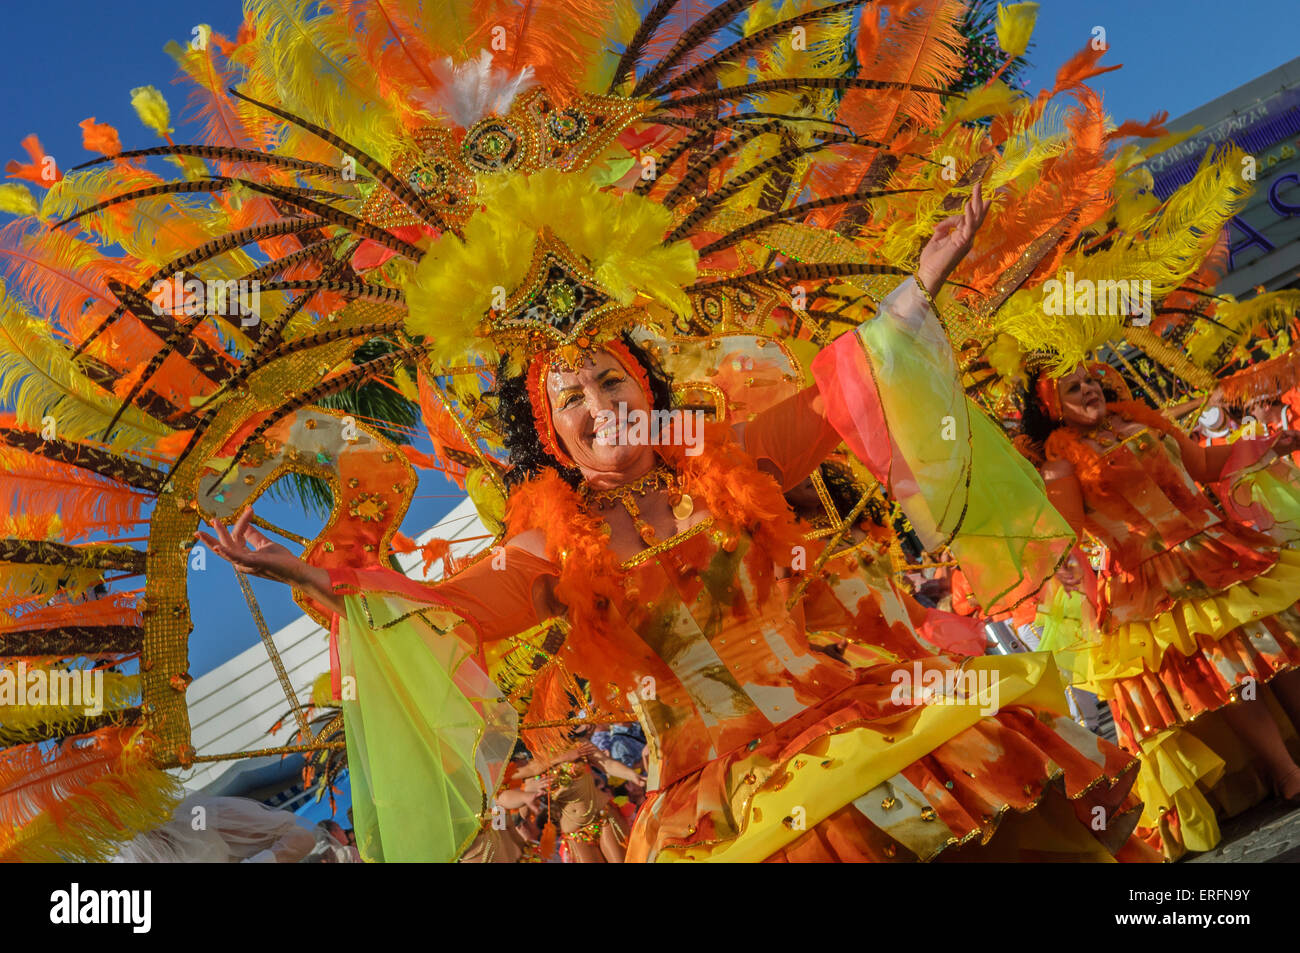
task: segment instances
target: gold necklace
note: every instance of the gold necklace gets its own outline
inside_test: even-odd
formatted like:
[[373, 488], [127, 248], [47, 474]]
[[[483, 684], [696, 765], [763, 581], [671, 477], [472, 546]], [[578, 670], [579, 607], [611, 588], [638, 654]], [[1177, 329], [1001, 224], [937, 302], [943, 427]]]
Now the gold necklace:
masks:
[[[1103, 447], [1108, 447], [1118, 442], [1119, 435], [1110, 422], [1109, 414], [1097, 424], [1085, 432], [1085, 436]], [[1109, 434], [1109, 439], [1102, 439], [1102, 433]]]
[[651, 544], [657, 535], [654, 527], [642, 518], [637, 500], [652, 491], [666, 488], [669, 492], [669, 501], [674, 517], [683, 521], [693, 513], [694, 507], [692, 498], [682, 491], [682, 478], [660, 462], [646, 474], [634, 481], [606, 489], [593, 489], [584, 483], [580, 490], [585, 503], [607, 504], [620, 503], [633, 521], [639, 535], [645, 543]]

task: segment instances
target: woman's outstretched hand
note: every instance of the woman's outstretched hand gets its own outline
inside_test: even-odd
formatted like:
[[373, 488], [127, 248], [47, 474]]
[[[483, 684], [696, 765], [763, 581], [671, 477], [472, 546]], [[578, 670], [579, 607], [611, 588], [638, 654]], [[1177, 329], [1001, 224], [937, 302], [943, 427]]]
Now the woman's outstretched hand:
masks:
[[976, 182], [970, 198], [961, 212], [946, 219], [939, 223], [930, 239], [921, 251], [916, 277], [933, 296], [937, 295], [940, 287], [970, 250], [976, 233], [986, 218], [990, 204], [982, 195], [982, 183]]
[[218, 520], [211, 521], [216, 537], [204, 532], [198, 532], [198, 537], [216, 553], [231, 563], [234, 568], [247, 574], [293, 585], [302, 585], [308, 582], [307, 565], [286, 547], [272, 541], [251, 524], [253, 513], [252, 508], [246, 508], [229, 530]]

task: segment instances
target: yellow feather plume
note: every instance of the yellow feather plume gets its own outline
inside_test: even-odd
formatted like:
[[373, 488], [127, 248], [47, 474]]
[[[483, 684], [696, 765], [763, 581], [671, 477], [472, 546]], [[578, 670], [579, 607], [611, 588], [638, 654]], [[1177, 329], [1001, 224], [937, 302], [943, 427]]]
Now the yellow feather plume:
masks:
[[1246, 301], [1237, 301], [1234, 297], [1226, 295], [1216, 303], [1213, 316], [1216, 323], [1198, 321], [1184, 342], [1188, 358], [1206, 370], [1217, 370], [1224, 353], [1249, 336], [1261, 325], [1282, 326], [1300, 310], [1300, 291], [1283, 290], [1261, 294]]
[[0, 754], [0, 862], [104, 862], [112, 859], [122, 845], [139, 834], [157, 828], [169, 820], [184, 792], [178, 780], [152, 764], [153, 741], [142, 729], [108, 728], [75, 739], [58, 748], [34, 745], [11, 748]]
[[1034, 29], [1039, 3], [1023, 2], [1005, 6], [998, 4], [996, 31], [999, 46], [1012, 58], [1023, 55], [1030, 41]]
[[325, 672], [318, 676], [312, 683], [311, 696], [311, 704], [316, 707], [321, 708], [339, 705], [340, 700], [334, 697], [331, 673]]
[[[1175, 193], [1152, 213], [1122, 226], [1123, 234], [1109, 248], [1086, 255], [1076, 251], [1064, 257], [1056, 276], [1061, 285], [1046, 284], [1014, 294], [997, 316], [997, 328], [1015, 337], [1026, 350], [1042, 350], [1056, 355], [1056, 369], [1068, 369], [1083, 360], [1089, 352], [1119, 334], [1131, 318], [1108, 305], [1115, 287], [1137, 288], [1148, 306], [1173, 291], [1198, 269], [1218, 240], [1220, 231], [1244, 205], [1250, 188], [1241, 176], [1241, 151], [1233, 147], [1208, 155], [1193, 180]], [[1056, 307], [1051, 296], [1068, 287], [1067, 278], [1078, 290], [1095, 295], [1085, 308]], [[1101, 308], [1102, 297], [1108, 298], [1107, 308]]]
[[481, 319], [517, 290], [529, 270], [538, 236], [546, 229], [588, 263], [605, 292], [621, 304], [630, 305], [642, 294], [679, 314], [689, 313], [690, 303], [682, 288], [694, 280], [697, 255], [686, 241], [665, 246], [662, 239], [672, 224], [672, 212], [638, 195], [600, 192], [580, 176], [547, 169], [529, 176], [515, 175], [492, 181], [481, 177], [480, 190], [492, 192], [486, 209], [467, 223], [463, 241], [447, 234], [425, 255], [406, 291], [409, 312], [407, 322], [410, 332], [427, 336], [432, 341], [434, 363], [459, 364], [474, 355], [483, 356], [485, 343], [476, 333]]
[[37, 211], [37, 204], [31, 192], [25, 186], [15, 183], [0, 184], [0, 211], [18, 215], [35, 215]]
[[[39, 432], [51, 419], [60, 439], [99, 438], [117, 408], [117, 401], [78, 372], [65, 346], [55, 341], [48, 325], [31, 315], [7, 293], [0, 281], [0, 401], [12, 402], [18, 422]], [[112, 436], [112, 444], [118, 448], [143, 448], [173, 431], [132, 406], [122, 417]]]
[[[250, 0], [245, 5], [245, 17], [256, 37], [249, 63], [249, 95], [262, 100], [278, 101], [284, 108], [334, 132], [382, 162], [390, 162], [400, 135], [397, 113], [386, 105], [375, 75], [354, 52], [358, 38], [352, 33], [346, 16], [312, 16], [313, 0]], [[281, 147], [292, 146], [293, 154], [303, 154], [299, 148], [315, 137], [295, 131]]]
[[166, 100], [158, 89], [150, 85], [131, 89], [131, 103], [142, 123], [160, 137], [165, 138], [173, 131], [170, 127], [170, 109]]
[[[90, 700], [82, 696], [82, 703], [61, 705], [43, 704], [18, 704], [13, 700], [4, 706], [4, 721], [0, 725], [0, 745], [12, 745], [51, 737], [77, 727], [86, 716]], [[102, 679], [102, 695], [99, 700], [103, 713], [121, 712], [136, 703], [140, 696], [139, 675], [124, 675], [114, 672], [97, 673]], [[29, 678], [33, 672], [39, 672], [44, 682], [53, 686], [58, 673], [67, 672], [80, 679], [82, 672], [57, 665], [42, 664], [29, 661], [21, 663], [11, 661], [0, 666], [0, 684], [9, 680], [16, 687], [18, 679]], [[34, 697], [28, 692], [27, 701]]]
[[951, 100], [945, 120], [948, 124], [965, 122], [988, 117], [1000, 116], [1013, 112], [1031, 102], [1024, 93], [1014, 90], [1000, 79], [989, 85], [980, 87], [965, 94], [964, 98]]

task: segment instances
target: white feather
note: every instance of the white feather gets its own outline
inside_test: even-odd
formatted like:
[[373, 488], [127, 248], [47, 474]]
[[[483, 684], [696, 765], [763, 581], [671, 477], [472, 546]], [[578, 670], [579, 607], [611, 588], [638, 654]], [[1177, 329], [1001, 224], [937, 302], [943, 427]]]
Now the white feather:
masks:
[[478, 58], [456, 65], [449, 57], [433, 64], [431, 68], [442, 85], [438, 90], [416, 95], [417, 100], [426, 108], [446, 116], [459, 127], [468, 128], [489, 114], [502, 115], [509, 111], [515, 97], [536, 84], [531, 66], [526, 66], [513, 76], [503, 70], [494, 69], [492, 53], [483, 49]]

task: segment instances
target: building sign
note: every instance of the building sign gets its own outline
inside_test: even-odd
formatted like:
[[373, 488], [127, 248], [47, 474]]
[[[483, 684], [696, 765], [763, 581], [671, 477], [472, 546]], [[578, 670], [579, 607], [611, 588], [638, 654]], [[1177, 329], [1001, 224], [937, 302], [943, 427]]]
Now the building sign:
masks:
[[[1266, 187], [1262, 180], [1258, 186], [1266, 191], [1267, 202], [1251, 208], [1254, 225], [1239, 214], [1230, 220], [1228, 271], [1275, 250], [1276, 246], [1264, 233], [1269, 227], [1259, 216], [1274, 216], [1273, 221], [1300, 216], [1300, 162], [1295, 161], [1300, 149], [1300, 87], [1292, 87], [1225, 118], [1152, 158], [1146, 163], [1153, 176], [1155, 194], [1163, 200], [1193, 178], [1207, 150], [1231, 142], [1257, 158], [1257, 169], [1261, 180], [1271, 177]], [[1252, 248], [1257, 254], [1245, 256]]]

